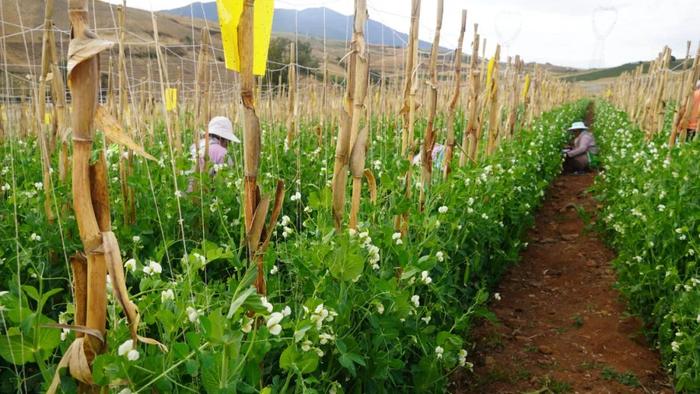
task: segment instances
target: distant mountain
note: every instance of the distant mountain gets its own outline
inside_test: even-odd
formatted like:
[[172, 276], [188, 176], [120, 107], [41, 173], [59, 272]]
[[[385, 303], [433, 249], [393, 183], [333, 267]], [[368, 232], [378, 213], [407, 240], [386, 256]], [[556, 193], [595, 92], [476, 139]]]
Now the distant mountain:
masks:
[[[276, 8], [273, 19], [273, 33], [296, 33], [300, 36], [305, 37], [324, 38], [324, 24], [326, 40], [346, 41], [352, 37], [353, 16], [344, 15], [324, 7], [319, 8], [310, 8], [299, 11], [291, 9]], [[370, 19], [366, 28], [366, 39], [370, 45], [405, 47], [408, 37], [406, 33], [399, 32], [381, 23]], [[196, 2], [187, 6], [163, 11], [162, 12], [190, 18], [198, 18], [218, 22], [216, 2]], [[429, 50], [432, 44], [421, 40], [418, 47], [423, 50]]]

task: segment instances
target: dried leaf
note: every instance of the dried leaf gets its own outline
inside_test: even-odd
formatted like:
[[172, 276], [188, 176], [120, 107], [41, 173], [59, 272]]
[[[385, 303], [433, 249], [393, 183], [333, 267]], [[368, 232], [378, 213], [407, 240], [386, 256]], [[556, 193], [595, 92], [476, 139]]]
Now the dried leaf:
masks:
[[371, 170], [369, 169], [365, 169], [364, 172], [364, 176], [367, 178], [369, 191], [370, 193], [370, 202], [375, 203], [377, 199], [377, 192], [376, 179]]
[[80, 325], [56, 324], [45, 324], [40, 327], [47, 328], [65, 329], [90, 335], [100, 340], [104, 344], [105, 340], [103, 335], [99, 330], [90, 328]]
[[167, 352], [168, 348], [160, 342], [150, 338], [139, 336], [137, 332], [140, 319], [138, 308], [134, 303], [130, 301], [125, 282], [125, 276], [118, 243], [116, 237], [112, 231], [102, 233], [104, 254], [109, 274], [112, 281], [113, 293], [116, 298], [124, 310], [128, 320], [131, 337], [134, 342], [141, 342], [146, 344], [157, 345], [161, 351]]
[[92, 375], [84, 350], [84, 338], [76, 338], [71, 344], [57, 365], [51, 384], [47, 390], [47, 394], [55, 394], [60, 384], [60, 370], [64, 368], [68, 367], [72, 377], [80, 381], [88, 384], [92, 384]]
[[70, 79], [71, 73], [76, 66], [84, 61], [89, 59], [103, 51], [112, 47], [114, 43], [109, 41], [98, 39], [91, 31], [85, 31], [85, 37], [76, 37], [70, 40], [68, 51], [67, 72], [68, 79]]
[[154, 157], [146, 152], [143, 147], [133, 141], [129, 135], [125, 133], [119, 123], [108, 111], [105, 107], [98, 105], [95, 115], [95, 124], [98, 129], [101, 129], [109, 140], [131, 150], [135, 153], [147, 159], [157, 161]]

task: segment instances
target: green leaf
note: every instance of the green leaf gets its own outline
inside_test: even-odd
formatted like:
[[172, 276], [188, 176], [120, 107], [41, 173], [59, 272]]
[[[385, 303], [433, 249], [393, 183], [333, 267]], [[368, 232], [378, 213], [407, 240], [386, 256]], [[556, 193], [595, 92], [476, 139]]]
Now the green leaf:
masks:
[[256, 287], [250, 287], [244, 290], [243, 290], [241, 294], [236, 297], [236, 294], [234, 294], [235, 299], [233, 300], [231, 304], [227, 315], [227, 319], [231, 319], [238, 311], [238, 310], [248, 298], [251, 295], [256, 292]]
[[280, 367], [288, 371], [298, 371], [303, 374], [306, 373], [311, 373], [317, 369], [319, 361], [319, 357], [314, 351], [304, 352], [299, 352], [294, 345], [289, 345], [282, 353], [280, 357]]
[[22, 288], [27, 295], [29, 297], [36, 301], [38, 303], [42, 300], [36, 288], [33, 287], [28, 285], [22, 285]]
[[22, 335], [18, 335], [14, 336], [7, 336], [0, 341], [0, 356], [9, 363], [13, 363], [16, 365], [24, 365], [25, 363], [34, 361], [34, 349], [29, 345], [31, 345], [27, 338], [22, 339]]
[[341, 281], [351, 281], [358, 277], [363, 271], [365, 262], [363, 257], [359, 254], [356, 249], [348, 245], [348, 241], [344, 240], [341, 240], [341, 244], [332, 254], [332, 260], [329, 267], [330, 272], [333, 277]]

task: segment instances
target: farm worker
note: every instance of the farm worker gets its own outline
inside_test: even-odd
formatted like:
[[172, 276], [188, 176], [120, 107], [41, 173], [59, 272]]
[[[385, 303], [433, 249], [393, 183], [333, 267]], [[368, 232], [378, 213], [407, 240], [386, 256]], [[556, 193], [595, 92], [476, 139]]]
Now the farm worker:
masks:
[[[433, 165], [437, 168], [441, 168], [442, 162], [444, 159], [445, 149], [444, 145], [440, 144], [434, 144], [432, 151], [432, 157]], [[413, 165], [420, 165], [421, 161], [422, 149], [423, 149], [421, 145], [421, 151], [413, 157], [412, 162]]]
[[[233, 132], [233, 127], [232, 123], [227, 117], [221, 116], [216, 116], [209, 122], [207, 132], [209, 136], [208, 159], [214, 166], [229, 165], [234, 164], [231, 158], [228, 154], [227, 147], [230, 142], [240, 143], [240, 141]], [[200, 140], [198, 152], [194, 143], [190, 148], [190, 152], [193, 158], [199, 156], [199, 169], [204, 170], [205, 139]], [[216, 172], [214, 167], [211, 172], [212, 176]]]
[[[219, 166], [227, 165], [232, 166], [234, 162], [228, 153], [227, 148], [230, 142], [240, 143], [240, 141], [233, 132], [233, 127], [232, 123], [227, 117], [221, 116], [216, 116], [209, 121], [207, 133], [209, 137], [208, 158], [212, 166], [209, 173], [212, 177], [217, 171]], [[206, 139], [202, 138], [198, 144], [192, 144], [190, 148], [190, 153], [193, 161], [198, 161], [193, 172], [198, 169], [199, 173], [205, 169], [205, 159], [204, 161]], [[192, 192], [194, 188], [194, 179], [190, 179], [187, 191]]]
[[692, 141], [694, 138], [698, 130], [698, 121], [700, 117], [700, 80], [697, 80], [695, 90], [693, 96], [693, 104], [692, 104], [686, 138], [686, 141]]
[[594, 136], [583, 122], [574, 122], [568, 130], [574, 135], [573, 147], [563, 150], [565, 157], [564, 168], [566, 172], [581, 172], [589, 170], [597, 166], [597, 158], [598, 148], [596, 144]]

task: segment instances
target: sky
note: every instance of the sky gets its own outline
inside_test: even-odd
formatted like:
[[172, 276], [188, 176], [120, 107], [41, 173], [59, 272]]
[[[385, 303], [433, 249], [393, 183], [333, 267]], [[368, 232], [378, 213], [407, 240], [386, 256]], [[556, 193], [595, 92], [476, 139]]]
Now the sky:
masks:
[[[695, 53], [700, 39], [700, 0], [694, 0], [483, 0], [444, 0], [444, 11], [441, 46], [451, 48], [456, 47], [461, 19], [461, 9], [466, 8], [468, 12], [464, 51], [469, 54], [474, 22], [478, 24], [481, 37], [487, 39], [487, 55], [492, 54], [498, 41], [502, 46], [502, 59], [518, 54], [525, 60], [581, 68], [613, 66], [629, 62], [652, 59], [667, 45], [671, 47], [674, 57], [685, 57], [687, 41], [692, 40], [691, 55]], [[369, 17], [399, 31], [407, 32], [410, 24], [410, 0], [368, 0]], [[275, 0], [275, 8], [300, 9], [323, 6], [350, 16], [355, 8], [353, 0]], [[437, 0], [423, 0], [421, 5], [420, 38], [432, 43], [437, 12]], [[151, 10], [170, 9], [190, 4], [193, 0], [127, 0], [127, 6]], [[117, 4], [122, 0], [107, 0]]]

